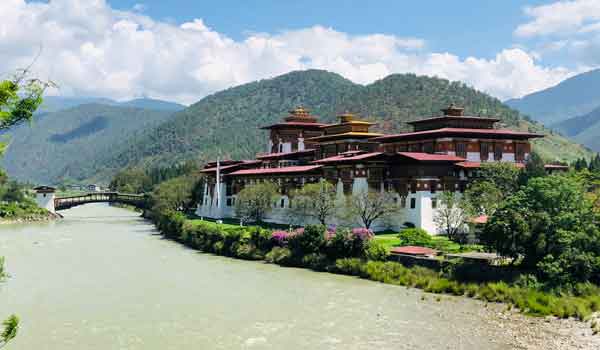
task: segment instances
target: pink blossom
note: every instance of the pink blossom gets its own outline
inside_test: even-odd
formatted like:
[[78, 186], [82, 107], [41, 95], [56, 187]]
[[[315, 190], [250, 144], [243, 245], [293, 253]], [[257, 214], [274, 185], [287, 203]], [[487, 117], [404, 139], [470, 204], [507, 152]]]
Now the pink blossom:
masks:
[[352, 229], [352, 235], [362, 240], [368, 240], [372, 238], [374, 236], [372, 231], [368, 229], [364, 228], [356, 228]]

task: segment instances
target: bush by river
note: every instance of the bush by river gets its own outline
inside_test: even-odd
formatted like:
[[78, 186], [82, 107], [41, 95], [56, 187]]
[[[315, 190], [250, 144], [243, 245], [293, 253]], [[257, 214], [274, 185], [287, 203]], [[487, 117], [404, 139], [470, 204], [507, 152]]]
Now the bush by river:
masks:
[[[154, 218], [156, 225], [165, 236], [204, 252], [243, 259], [260, 260], [285, 266], [305, 267], [315, 270], [349, 275], [380, 282], [416, 288], [432, 293], [443, 293], [474, 298], [489, 302], [506, 303], [508, 308], [516, 308], [527, 315], [544, 316], [551, 315], [561, 318], [575, 318], [579, 320], [589, 320], [600, 308], [600, 288], [590, 283], [580, 283], [570, 290], [546, 290], [530, 275], [524, 275], [513, 281], [481, 282], [462, 280], [455, 271], [461, 268], [449, 269], [439, 272], [421, 267], [407, 267], [397, 262], [387, 261], [387, 249], [372, 239], [372, 234], [363, 229], [327, 231], [324, 226], [311, 226], [291, 232], [269, 230], [258, 227], [243, 227], [189, 219], [181, 213], [172, 211]], [[591, 323], [595, 333], [600, 332], [600, 322], [593, 319]]]

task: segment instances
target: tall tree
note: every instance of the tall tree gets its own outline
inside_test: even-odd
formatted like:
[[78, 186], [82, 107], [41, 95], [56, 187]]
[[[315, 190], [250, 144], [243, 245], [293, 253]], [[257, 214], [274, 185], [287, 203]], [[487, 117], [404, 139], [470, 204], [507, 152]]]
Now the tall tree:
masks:
[[464, 231], [465, 225], [468, 218], [468, 211], [466, 207], [466, 202], [455, 192], [445, 191], [438, 196], [439, 202], [438, 208], [434, 217], [434, 221], [438, 227], [442, 229], [448, 236], [452, 240], [460, 240], [460, 236]]
[[273, 206], [273, 202], [278, 193], [278, 186], [271, 182], [263, 182], [255, 184], [248, 185], [237, 194], [235, 205], [236, 215], [241, 218], [241, 221], [262, 222], [265, 217], [271, 210]]
[[481, 237], [482, 243], [501, 254], [516, 259], [522, 258], [522, 265], [528, 268], [536, 269], [550, 281], [560, 284], [581, 281], [600, 282], [600, 215], [594, 211], [593, 204], [586, 194], [586, 190], [580, 180], [573, 176], [561, 175], [551, 175], [551, 176], [532, 178], [525, 187], [510, 197], [496, 212], [484, 227]]
[[290, 212], [290, 214], [300, 220], [315, 219], [323, 225], [326, 225], [328, 219], [335, 214], [336, 206], [336, 192], [335, 187], [328, 182], [324, 181], [319, 182], [320, 183], [307, 184], [292, 194], [293, 208]]
[[362, 191], [349, 197], [346, 202], [346, 206], [342, 215], [347, 221], [356, 221], [369, 230], [373, 223], [378, 220], [385, 221], [389, 220], [391, 216], [397, 216], [402, 215], [399, 205], [395, 203], [393, 195], [388, 192]]
[[543, 160], [538, 153], [532, 151], [525, 165], [525, 167], [521, 174], [519, 182], [522, 185], [526, 185], [529, 180], [533, 178], [542, 177], [547, 175], [544, 165], [544, 161]]

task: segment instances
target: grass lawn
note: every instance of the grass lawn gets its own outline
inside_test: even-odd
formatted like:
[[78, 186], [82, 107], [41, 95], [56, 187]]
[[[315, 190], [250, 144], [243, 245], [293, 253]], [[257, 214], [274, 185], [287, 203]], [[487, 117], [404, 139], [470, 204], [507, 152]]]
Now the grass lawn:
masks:
[[[454, 253], [472, 251], [477, 251], [481, 249], [481, 246], [477, 245], [461, 245], [457, 243], [452, 241], [445, 236], [435, 235], [437, 236], [431, 236], [432, 242], [426, 246], [447, 253]], [[397, 237], [398, 233], [387, 233], [383, 234], [376, 234], [374, 238], [375, 240], [383, 245], [387, 248], [390, 249], [394, 247], [402, 245], [400, 239]]]

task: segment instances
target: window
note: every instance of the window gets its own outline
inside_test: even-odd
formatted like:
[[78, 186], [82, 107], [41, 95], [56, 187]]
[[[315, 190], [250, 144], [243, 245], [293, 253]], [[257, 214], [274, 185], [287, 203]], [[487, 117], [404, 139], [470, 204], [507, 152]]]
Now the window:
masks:
[[423, 144], [423, 152], [428, 153], [434, 153], [434, 149], [433, 144], [432, 142], [428, 142]]
[[456, 156], [460, 157], [465, 158], [467, 157], [466, 144], [461, 142], [456, 144]]
[[518, 162], [523, 162], [525, 159], [525, 144], [519, 143], [517, 143], [515, 149], [515, 160]]
[[432, 198], [432, 208], [435, 209], [437, 208], [438, 202], [437, 198]]
[[494, 160], [498, 161], [502, 160], [503, 149], [503, 145], [499, 143], [496, 143], [494, 147]]
[[410, 208], [413, 209], [415, 209], [416, 205], [416, 200], [415, 198], [411, 198], [410, 204]]
[[485, 161], [488, 160], [489, 156], [489, 144], [485, 143], [481, 143], [480, 146], [480, 157], [481, 161]]
[[285, 207], [285, 199], [283, 198], [281, 198], [280, 203], [280, 207], [283, 208]]

